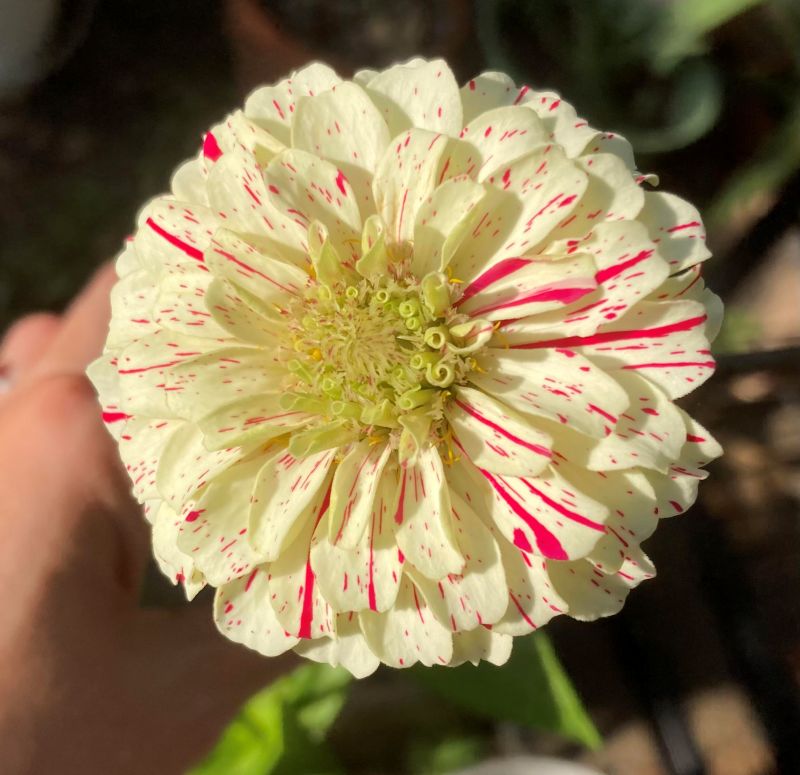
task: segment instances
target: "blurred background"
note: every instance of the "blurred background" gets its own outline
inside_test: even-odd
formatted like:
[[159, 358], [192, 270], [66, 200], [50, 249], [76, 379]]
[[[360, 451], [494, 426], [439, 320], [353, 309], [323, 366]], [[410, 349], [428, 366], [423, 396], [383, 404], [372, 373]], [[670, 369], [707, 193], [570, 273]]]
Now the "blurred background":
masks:
[[116, 254], [142, 201], [166, 189], [172, 168], [196, 152], [203, 130], [238, 105], [256, 83], [275, 80], [313, 58], [328, 61], [344, 76], [360, 66], [379, 67], [417, 54], [446, 56], [462, 82], [483, 69], [500, 69], [535, 87], [556, 89], [596, 127], [622, 132], [633, 142], [640, 170], [659, 173], [662, 187], [693, 201], [705, 215], [714, 257], [707, 266], [706, 281], [727, 303], [727, 320], [716, 346], [719, 374], [689, 398], [685, 406], [713, 431], [726, 449], [690, 514], [664, 524], [646, 546], [660, 576], [632, 593], [622, 615], [590, 625], [557, 618], [541, 635], [520, 643], [508, 668], [381, 672], [357, 684], [339, 671], [309, 666], [253, 699], [194, 775], [260, 775], [264, 773], [447, 773], [499, 756], [553, 755], [617, 775], [759, 775], [800, 772], [800, 2], [793, 0], [411, 0], [393, 4], [374, 0], [4, 0], [0, 5], [0, 330], [25, 311], [62, 308], [99, 263]]

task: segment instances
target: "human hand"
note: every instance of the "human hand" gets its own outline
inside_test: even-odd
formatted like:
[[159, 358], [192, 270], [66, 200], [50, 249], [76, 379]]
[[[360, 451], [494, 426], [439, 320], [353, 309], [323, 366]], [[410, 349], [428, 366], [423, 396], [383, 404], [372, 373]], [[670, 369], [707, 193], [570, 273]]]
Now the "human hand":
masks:
[[267, 660], [220, 637], [214, 629], [207, 601], [170, 610], [141, 609], [139, 597], [149, 552], [148, 530], [112, 441], [103, 424], [95, 394], [83, 371], [99, 352], [106, 334], [113, 269], [102, 269], [62, 317], [35, 314], [16, 323], [0, 345], [0, 362], [7, 391], [0, 398], [0, 584], [3, 602], [0, 617], [0, 769], [4, 774], [143, 773], [150, 775], [180, 773], [203, 756], [241, 703], [251, 694], [292, 666], [293, 656]]

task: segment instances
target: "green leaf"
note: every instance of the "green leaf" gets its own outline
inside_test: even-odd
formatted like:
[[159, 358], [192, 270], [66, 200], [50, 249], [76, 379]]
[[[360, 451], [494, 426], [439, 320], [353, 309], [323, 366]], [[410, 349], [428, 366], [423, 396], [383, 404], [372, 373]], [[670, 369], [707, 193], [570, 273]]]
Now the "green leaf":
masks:
[[448, 736], [443, 739], [434, 741], [418, 741], [412, 745], [409, 755], [408, 768], [409, 772], [421, 775], [442, 775], [466, 768], [479, 762], [486, 754], [486, 741], [480, 737], [463, 735], [465, 736]]
[[467, 664], [454, 668], [437, 667], [414, 670], [416, 676], [424, 684], [453, 703], [478, 715], [556, 732], [566, 737], [592, 748], [599, 746], [601, 739], [558, 659], [547, 636], [538, 633], [528, 637], [515, 639], [514, 651], [508, 663], [500, 668], [482, 661], [477, 667]]
[[301, 773], [308, 775], [333, 775], [342, 771], [324, 742], [325, 734], [338, 715], [345, 701], [351, 677], [347, 671], [323, 665], [307, 664], [257, 694], [245, 704], [237, 717], [224, 732], [216, 746], [206, 760], [191, 771], [190, 775], [273, 775]]
[[272, 772], [283, 754], [284, 745], [283, 726], [283, 706], [281, 700], [270, 690], [265, 690], [257, 695], [244, 706], [237, 717], [227, 728], [213, 750], [203, 762], [191, 771], [188, 775], [259, 775]]
[[668, 5], [661, 45], [656, 55], [657, 69], [663, 73], [685, 57], [704, 52], [703, 38], [714, 30], [742, 13], [763, 3], [766, 0], [673, 0]]

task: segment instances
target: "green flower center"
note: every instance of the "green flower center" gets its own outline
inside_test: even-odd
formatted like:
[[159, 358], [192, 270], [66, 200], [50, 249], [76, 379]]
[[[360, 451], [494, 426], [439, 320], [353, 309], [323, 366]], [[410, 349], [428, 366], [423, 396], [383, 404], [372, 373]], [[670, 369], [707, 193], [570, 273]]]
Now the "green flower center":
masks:
[[294, 378], [282, 400], [284, 408], [319, 414], [324, 424], [310, 431], [301, 432], [295, 446], [298, 452], [321, 448], [329, 441], [370, 437], [377, 441], [386, 436], [400, 441], [404, 432], [413, 436], [417, 445], [433, 435], [441, 435], [443, 407], [450, 394], [447, 387], [463, 381], [476, 364], [471, 354], [483, 341], [475, 333], [475, 323], [452, 309], [449, 283], [444, 275], [435, 272], [422, 279], [396, 280], [392, 278], [363, 279], [354, 284], [314, 285], [288, 309], [289, 335], [285, 348], [287, 368]]

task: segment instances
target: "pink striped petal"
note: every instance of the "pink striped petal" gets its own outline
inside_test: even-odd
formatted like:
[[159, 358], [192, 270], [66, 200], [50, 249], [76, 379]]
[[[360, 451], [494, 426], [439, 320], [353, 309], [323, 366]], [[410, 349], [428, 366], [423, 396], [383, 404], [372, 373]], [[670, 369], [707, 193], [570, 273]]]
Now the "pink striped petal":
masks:
[[369, 517], [369, 521], [356, 546], [348, 549], [330, 540], [330, 514], [326, 515], [314, 535], [311, 552], [312, 565], [324, 597], [339, 611], [358, 611], [362, 610], [385, 611], [395, 602], [403, 572], [404, 559], [396, 544], [394, 513], [397, 497], [396, 491], [397, 479], [396, 471], [386, 471], [380, 480]]
[[480, 370], [469, 375], [470, 382], [476, 387], [521, 413], [541, 416], [593, 437], [602, 438], [612, 433], [622, 413], [629, 406], [629, 399], [624, 389], [588, 359], [567, 348], [531, 350], [510, 350], [488, 349], [477, 359]]
[[481, 317], [489, 320], [506, 321], [565, 308], [584, 298], [598, 286], [595, 278], [596, 268], [591, 256], [582, 254], [557, 260], [546, 260], [517, 257], [505, 259], [479, 275], [465, 289], [457, 304], [460, 311], [475, 317]]
[[551, 439], [529, 420], [482, 392], [468, 387], [459, 387], [446, 409], [446, 417], [460, 446], [476, 466], [496, 473], [517, 476], [535, 476], [545, 468], [552, 458]]
[[352, 549], [359, 545], [372, 515], [374, 514], [373, 505], [383, 473], [392, 451], [389, 444], [373, 444], [368, 440], [363, 440], [354, 444], [338, 464], [334, 475], [331, 500], [328, 537], [333, 544], [345, 549]]
[[290, 544], [308, 520], [324, 516], [320, 511], [323, 501], [327, 512], [329, 483], [329, 470], [335, 458], [335, 450], [328, 450], [299, 459], [291, 455], [283, 444], [276, 444], [274, 448], [269, 448], [267, 458], [257, 475], [250, 504], [249, 523], [250, 541], [258, 552], [268, 561], [278, 559], [285, 545]]
[[505, 259], [524, 255], [535, 250], [554, 227], [569, 216], [586, 190], [588, 176], [555, 145], [545, 145], [508, 165], [491, 186], [491, 194], [475, 209], [476, 226], [460, 246], [451, 262], [454, 275], [465, 282], [470, 282], [483, 272]]
[[277, 618], [287, 631], [303, 640], [335, 636], [334, 624], [335, 612], [321, 594], [310, 558], [310, 547], [312, 534], [328, 509], [330, 498], [330, 481], [316, 491], [305, 510], [302, 520], [298, 520], [299, 528], [294, 538], [282, 548], [280, 555], [270, 564], [269, 602], [275, 612]]

